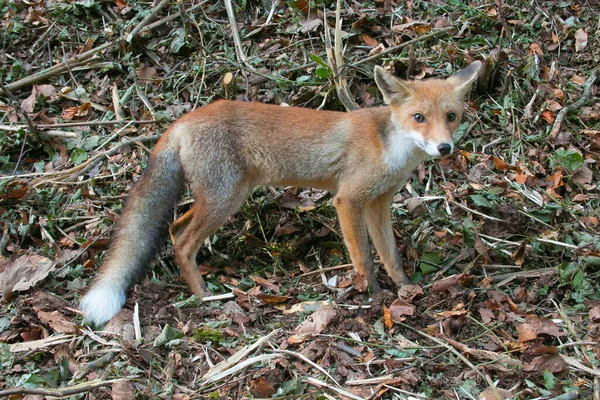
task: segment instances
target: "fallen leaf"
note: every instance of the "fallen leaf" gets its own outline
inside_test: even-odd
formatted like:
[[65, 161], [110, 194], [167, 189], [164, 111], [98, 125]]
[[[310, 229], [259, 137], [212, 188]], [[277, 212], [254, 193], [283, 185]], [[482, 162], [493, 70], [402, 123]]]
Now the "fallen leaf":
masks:
[[547, 370], [555, 374], [563, 372], [567, 370], [566, 364], [564, 360], [558, 353], [553, 354], [549, 353], [536, 357], [528, 363], [524, 363], [523, 367], [523, 371], [528, 372], [534, 372], [540, 374]]
[[377, 45], [377, 40], [373, 39], [373, 38], [366, 34], [362, 34], [360, 37], [366, 45], [372, 47], [376, 47]]
[[289, 301], [293, 298], [288, 296], [272, 295], [260, 293], [256, 296], [259, 300], [268, 305], [281, 304]]
[[42, 96], [46, 98], [56, 95], [56, 89], [51, 85], [46, 84], [44, 85], [34, 85], [31, 92], [30, 96], [21, 102], [21, 107], [25, 112], [30, 113], [34, 112], [34, 107], [39, 97]]
[[293, 333], [296, 334], [305, 334], [303, 333], [317, 334], [321, 333], [332, 321], [333, 319], [337, 317], [337, 313], [334, 308], [328, 307], [324, 307], [314, 312], [314, 313], [309, 316], [298, 326], [294, 329]]
[[524, 263], [526, 252], [527, 246], [525, 241], [522, 241], [517, 250], [513, 254], [513, 259], [516, 265], [520, 266]]
[[70, 319], [58, 311], [48, 312], [43, 311], [39, 311], [37, 314], [41, 322], [46, 324], [50, 326], [55, 332], [62, 333], [71, 334], [77, 332], [77, 325], [73, 323]]
[[534, 53], [539, 54], [537, 55], [543, 56], [544, 54], [540, 46], [536, 43], [532, 43], [530, 46], [530, 50]]
[[256, 284], [268, 289], [275, 293], [279, 293], [280, 291], [279, 285], [273, 283], [266, 279], [259, 276], [253, 275], [249, 277], [256, 283]]
[[421, 286], [417, 285], [404, 285], [399, 289], [398, 290], [398, 297], [403, 300], [408, 301], [413, 300], [415, 297], [420, 296], [424, 294], [424, 292]]
[[479, 394], [479, 400], [503, 400], [511, 398], [515, 395], [509, 390], [504, 389], [496, 387], [493, 388], [489, 387]]
[[11, 262], [1, 263], [2, 267], [0, 270], [0, 291], [4, 297], [10, 296], [11, 292], [28, 290], [40, 281], [46, 278], [50, 271], [55, 268], [55, 263], [45, 257], [33, 254], [24, 255]]
[[131, 382], [127, 380], [120, 380], [112, 384], [111, 391], [111, 396], [112, 400], [125, 400], [134, 398], [136, 390], [134, 388]]
[[405, 317], [414, 315], [416, 308], [413, 304], [408, 303], [397, 298], [389, 307], [389, 311], [391, 320], [395, 322], [400, 322], [404, 321]]
[[391, 329], [393, 326], [394, 322], [391, 317], [391, 314], [388, 308], [384, 305], [383, 310], [383, 318], [384, 324], [386, 328]]
[[525, 323], [517, 325], [517, 331], [519, 336], [519, 340], [521, 343], [539, 338], [537, 336], [543, 335], [559, 337], [565, 335], [565, 333], [560, 331], [559, 327], [551, 320], [543, 317], [539, 317], [535, 315], [527, 315]]
[[493, 160], [494, 164], [497, 170], [502, 171], [507, 171], [510, 167], [508, 164], [499, 158], [495, 156], [494, 155]]
[[590, 321], [595, 322], [600, 322], [600, 305], [597, 305], [590, 309], [588, 318], [589, 318]]
[[250, 389], [253, 395], [260, 398], [271, 398], [274, 393], [275, 395], [276, 390], [271, 384], [265, 376], [260, 376], [250, 382]]
[[576, 52], [580, 52], [582, 50], [587, 46], [588, 42], [588, 36], [587, 34], [583, 29], [582, 27], [575, 32], [575, 50]]
[[556, 118], [556, 114], [549, 109], [545, 109], [542, 113], [542, 119], [543, 119], [548, 123], [550, 124], [553, 123]]

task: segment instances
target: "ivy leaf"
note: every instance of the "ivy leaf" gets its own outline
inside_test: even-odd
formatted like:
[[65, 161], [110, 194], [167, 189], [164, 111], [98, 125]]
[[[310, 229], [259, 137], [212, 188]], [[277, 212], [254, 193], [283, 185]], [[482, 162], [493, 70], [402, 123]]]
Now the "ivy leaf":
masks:
[[475, 195], [470, 195], [471, 200], [479, 207], [492, 208], [492, 204], [483, 196], [482, 195], [474, 194]]
[[71, 156], [70, 159], [72, 163], [76, 166], [79, 165], [86, 160], [88, 156], [86, 151], [78, 147], [71, 152]]
[[171, 36], [173, 37], [172, 42], [171, 40], [170, 48], [173, 53], [178, 53], [181, 48], [187, 44], [186, 35], [185, 29], [181, 28], [180, 28], [173, 31]]
[[573, 149], [562, 149], [556, 151], [554, 155], [557, 161], [563, 165], [568, 171], [573, 171], [583, 166], [583, 158], [580, 153]]

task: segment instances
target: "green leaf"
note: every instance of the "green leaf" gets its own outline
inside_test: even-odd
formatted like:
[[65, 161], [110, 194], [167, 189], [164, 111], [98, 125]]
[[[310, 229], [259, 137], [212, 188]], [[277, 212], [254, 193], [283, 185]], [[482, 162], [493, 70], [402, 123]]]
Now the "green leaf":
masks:
[[173, 53], [177, 53], [181, 48], [187, 44], [186, 35], [185, 29], [181, 28], [174, 30], [171, 35], [172, 36], [172, 40], [170, 46], [170, 48]]
[[572, 171], [577, 169], [583, 166], [583, 158], [581, 154], [577, 151], [572, 149], [563, 149], [555, 151], [554, 155], [557, 161], [564, 166], [567, 170]]
[[71, 152], [71, 156], [70, 159], [72, 163], [76, 166], [81, 164], [82, 162], [86, 160], [88, 156], [85, 150], [82, 149], [78, 147]]
[[546, 370], [544, 370], [543, 375], [544, 380], [546, 389], [551, 390], [555, 387], [556, 383], [555, 377], [553, 375], [550, 371]]
[[159, 347], [179, 338], [183, 337], [183, 333], [179, 330], [169, 325], [165, 325], [162, 332], [157, 336], [154, 342], [154, 347]]
[[309, 56], [314, 62], [327, 69], [329, 69], [329, 67], [325, 61], [321, 58], [318, 56], [314, 54], [310, 54]]
[[330, 78], [332, 75], [332, 73], [330, 69], [326, 67], [319, 66], [315, 69], [315, 73], [319, 78], [326, 79]]
[[419, 267], [423, 275], [426, 275], [438, 269], [437, 267], [441, 264], [441, 252], [432, 252], [430, 253], [425, 253], [421, 258], [419, 263]]
[[577, 290], [577, 289], [581, 288], [582, 283], [584, 278], [584, 274], [582, 270], [580, 268], [576, 273], [573, 278], [572, 283], [573, 288]]
[[482, 195], [474, 194], [475, 195], [470, 195], [471, 200], [478, 206], [480, 207], [491, 208], [493, 207], [491, 203], [483, 196]]

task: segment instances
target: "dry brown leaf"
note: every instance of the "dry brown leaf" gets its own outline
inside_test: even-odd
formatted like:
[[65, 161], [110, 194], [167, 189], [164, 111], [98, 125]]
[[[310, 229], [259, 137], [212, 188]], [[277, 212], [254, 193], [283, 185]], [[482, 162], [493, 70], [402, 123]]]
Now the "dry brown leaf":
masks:
[[448, 290], [450, 288], [458, 285], [459, 283], [460, 275], [454, 275], [435, 282], [433, 284], [430, 293], [433, 294], [441, 293]]
[[582, 50], [587, 46], [588, 42], [588, 36], [587, 34], [583, 29], [582, 27], [575, 32], [575, 50], [576, 52], [580, 52]]
[[502, 400], [512, 398], [514, 395], [510, 390], [502, 389], [497, 387], [493, 388], [489, 387], [479, 394], [479, 400]]
[[522, 241], [517, 250], [513, 253], [513, 259], [516, 265], [520, 266], [524, 263], [526, 252], [527, 246], [525, 241]]
[[399, 289], [398, 290], [398, 297], [403, 300], [408, 301], [413, 300], [415, 297], [420, 296], [424, 294], [422, 287], [418, 285], [404, 285]]
[[303, 321], [299, 326], [294, 329], [293, 334], [304, 334], [306, 333], [315, 334], [321, 333], [337, 316], [337, 312], [333, 308], [329, 307], [323, 307], [312, 314]]
[[517, 325], [517, 330], [519, 337], [519, 341], [522, 343], [536, 339], [541, 335], [560, 337], [565, 335], [555, 323], [549, 319], [535, 315], [527, 315], [526, 320], [524, 323]]
[[42, 323], [49, 325], [55, 332], [62, 333], [71, 334], [77, 332], [77, 325], [72, 322], [70, 318], [68, 318], [64, 315], [58, 311], [47, 312], [43, 311], [38, 311], [38, 317]]
[[408, 303], [397, 298], [390, 306], [389, 310], [392, 321], [396, 322], [400, 322], [404, 321], [405, 317], [414, 315], [416, 308], [413, 304]]
[[56, 89], [52, 85], [46, 84], [44, 85], [34, 85], [31, 92], [30, 96], [21, 102], [21, 107], [25, 112], [30, 113], [34, 112], [34, 107], [39, 97], [42, 96], [46, 98], [56, 95]]
[[542, 119], [543, 119], [548, 123], [550, 124], [553, 123], [556, 118], [556, 114], [552, 111], [549, 109], [545, 109], [542, 113]]
[[597, 305], [590, 309], [588, 319], [589, 317], [589, 321], [594, 322], [600, 322], [600, 305]]
[[566, 364], [563, 358], [559, 354], [555, 353], [549, 353], [534, 358], [531, 362], [525, 363], [523, 367], [523, 371], [528, 372], [533, 372], [541, 374], [546, 370], [550, 371], [554, 374], [563, 372], [567, 370]]
[[126, 400], [131, 399], [135, 397], [135, 390], [131, 382], [127, 380], [119, 380], [112, 385], [111, 390], [111, 396], [112, 400]]
[[383, 318], [384, 324], [386, 328], [391, 329], [393, 326], [394, 322], [391, 317], [391, 314], [388, 308], [384, 305], [383, 308]]
[[530, 46], [530, 50], [534, 53], [539, 54], [537, 55], [543, 56], [544, 54], [540, 46], [536, 43], [532, 43]]
[[276, 390], [271, 384], [265, 376], [260, 376], [250, 382], [251, 387], [251, 391], [254, 396], [261, 398], [271, 398], [274, 393], [275, 395]]
[[502, 171], [506, 171], [510, 169], [510, 166], [505, 162], [499, 158], [495, 156], [494, 155], [493, 160], [494, 164], [497, 170]]
[[259, 285], [264, 288], [266, 288], [270, 290], [275, 293], [279, 293], [280, 289], [279, 285], [276, 284], [271, 282], [266, 279], [259, 276], [253, 275], [250, 278], [258, 285]]
[[377, 40], [373, 39], [373, 38], [366, 34], [363, 34], [359, 36], [361, 37], [361, 38], [366, 45], [372, 47], [376, 47], [377, 45]]
[[281, 304], [289, 301], [293, 298], [288, 296], [273, 295], [260, 293], [256, 296], [259, 300], [268, 305]]
[[[24, 255], [11, 262], [0, 263], [2, 266], [0, 270], [0, 291], [5, 298], [13, 292], [18, 291], [24, 291], [29, 289], [40, 281], [46, 278], [50, 271], [54, 269], [55, 265], [52, 261], [45, 257], [33, 254]], [[0, 261], [4, 258], [1, 256]]]

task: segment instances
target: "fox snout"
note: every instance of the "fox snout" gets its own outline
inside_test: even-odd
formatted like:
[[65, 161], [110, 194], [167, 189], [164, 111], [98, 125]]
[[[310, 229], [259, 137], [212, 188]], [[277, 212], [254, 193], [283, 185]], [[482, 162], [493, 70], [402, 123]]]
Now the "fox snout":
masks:
[[454, 145], [452, 139], [448, 140], [438, 141], [430, 139], [425, 141], [423, 149], [429, 156], [436, 157], [442, 157], [450, 155], [454, 149]]
[[450, 155], [453, 150], [453, 144], [451, 143], [442, 143], [438, 145], [437, 148], [438, 151], [441, 156], [445, 156]]

